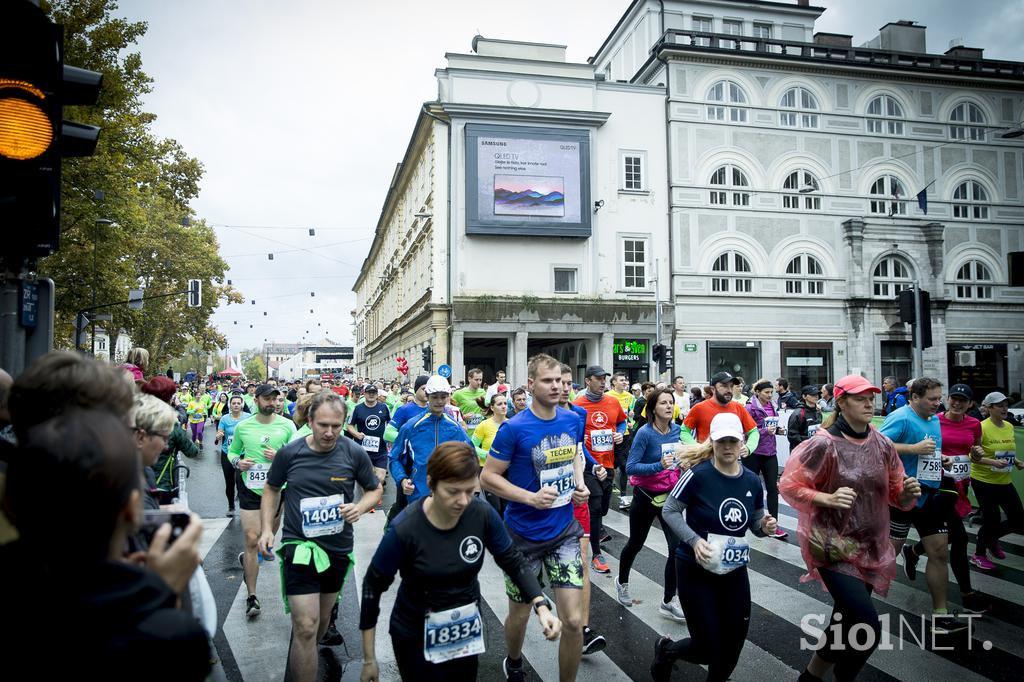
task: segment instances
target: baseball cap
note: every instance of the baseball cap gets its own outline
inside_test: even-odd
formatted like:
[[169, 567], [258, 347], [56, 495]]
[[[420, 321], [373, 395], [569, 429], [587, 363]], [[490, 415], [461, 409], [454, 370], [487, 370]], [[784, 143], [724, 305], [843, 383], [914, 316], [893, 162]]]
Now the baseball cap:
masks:
[[594, 377], [600, 377], [607, 376], [608, 372], [604, 370], [601, 366], [597, 365], [592, 365], [587, 367], [585, 375], [585, 378]]
[[804, 385], [801, 390], [801, 396], [810, 395], [819, 395], [820, 391], [819, 387], [815, 385]]
[[833, 396], [837, 398], [842, 395], [847, 394], [857, 394], [867, 392], [876, 393], [881, 393], [881, 389], [875, 386], [865, 378], [859, 375], [849, 375], [840, 379], [834, 384], [833, 391]]
[[414, 392], [427, 384], [429, 377], [426, 375], [419, 375], [415, 380], [414, 387]]
[[451, 393], [451, 387], [446, 379], [438, 375], [433, 375], [426, 381], [425, 388], [425, 393], [429, 395], [435, 393], [441, 392], [446, 393]]
[[709, 382], [712, 386], [719, 383], [738, 384], [741, 382], [732, 374], [726, 371], [716, 373], [712, 376]]
[[256, 388], [255, 396], [258, 397], [270, 395], [274, 394], [278, 394], [281, 392], [275, 386], [268, 384], [261, 384]]
[[1007, 396], [1001, 392], [995, 391], [987, 394], [983, 400], [982, 405], [987, 406], [994, 405], [1008, 400]]
[[965, 384], [955, 384], [949, 389], [949, 397], [962, 397], [973, 401], [973, 393], [970, 387]]
[[717, 441], [723, 438], [735, 438], [743, 441], [744, 435], [739, 417], [735, 414], [731, 413], [718, 413], [712, 420], [710, 427], [710, 437], [713, 441]]
[[373, 384], [366, 384], [363, 388], [363, 392], [366, 393], [370, 392], [377, 393], [379, 388]]

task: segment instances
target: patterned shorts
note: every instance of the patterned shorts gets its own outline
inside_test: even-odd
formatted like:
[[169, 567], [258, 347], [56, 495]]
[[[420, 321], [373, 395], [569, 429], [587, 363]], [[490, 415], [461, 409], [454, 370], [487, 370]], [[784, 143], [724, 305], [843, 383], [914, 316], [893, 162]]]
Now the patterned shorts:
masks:
[[[583, 566], [579, 539], [581, 535], [581, 528], [575, 520], [556, 538], [543, 542], [535, 542], [521, 537], [509, 530], [515, 546], [525, 555], [529, 570], [537, 576], [542, 585], [546, 582], [550, 588], [583, 589]], [[506, 595], [514, 602], [523, 603], [527, 601], [520, 593], [518, 589], [506, 573], [505, 577]]]

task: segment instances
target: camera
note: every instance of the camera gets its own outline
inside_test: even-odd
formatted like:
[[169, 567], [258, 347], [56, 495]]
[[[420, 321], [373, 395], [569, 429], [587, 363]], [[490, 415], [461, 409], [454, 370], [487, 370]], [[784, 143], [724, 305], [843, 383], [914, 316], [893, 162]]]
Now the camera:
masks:
[[144, 540], [147, 546], [152, 543], [152, 539], [158, 529], [165, 523], [171, 523], [171, 533], [167, 544], [171, 544], [179, 537], [190, 522], [190, 515], [186, 513], [163, 510], [145, 510], [142, 524], [139, 530], [139, 534]]

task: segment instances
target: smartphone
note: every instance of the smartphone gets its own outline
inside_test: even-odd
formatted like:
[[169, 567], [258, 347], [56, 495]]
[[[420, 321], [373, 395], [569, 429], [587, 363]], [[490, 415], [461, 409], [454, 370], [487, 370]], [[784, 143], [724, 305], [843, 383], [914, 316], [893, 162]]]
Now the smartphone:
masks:
[[139, 533], [144, 539], [147, 545], [151, 544], [153, 536], [164, 523], [171, 523], [171, 534], [167, 544], [173, 543], [182, 533], [190, 522], [190, 515], [186, 513], [163, 510], [145, 510]]

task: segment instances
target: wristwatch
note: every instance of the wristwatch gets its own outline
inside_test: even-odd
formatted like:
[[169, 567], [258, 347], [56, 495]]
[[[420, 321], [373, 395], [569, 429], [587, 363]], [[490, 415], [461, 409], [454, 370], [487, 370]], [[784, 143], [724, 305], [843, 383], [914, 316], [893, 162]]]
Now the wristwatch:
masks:
[[540, 606], [546, 606], [549, 611], [553, 611], [552, 605], [550, 601], [546, 596], [542, 596], [542, 600], [537, 602], [533, 603], [532, 607], [535, 614], [539, 614], [538, 610]]

